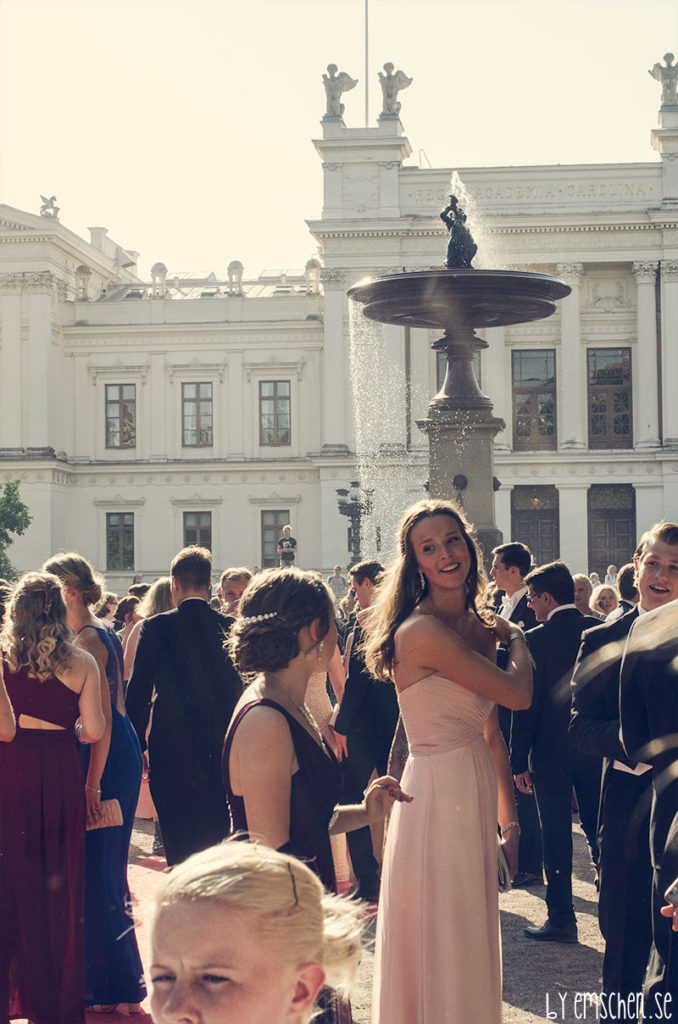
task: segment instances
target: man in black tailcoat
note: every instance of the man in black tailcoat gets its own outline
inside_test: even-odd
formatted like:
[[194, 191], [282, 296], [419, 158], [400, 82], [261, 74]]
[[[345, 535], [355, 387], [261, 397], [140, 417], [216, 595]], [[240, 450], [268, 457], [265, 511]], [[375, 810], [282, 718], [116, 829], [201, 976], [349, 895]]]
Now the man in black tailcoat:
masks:
[[[629, 757], [651, 764], [653, 795], [650, 823], [650, 846], [653, 869], [652, 905], [653, 913], [653, 941], [643, 990], [646, 1010], [645, 1020], [675, 1019], [678, 1012], [678, 937], [671, 929], [671, 921], [660, 914], [665, 888], [674, 881], [678, 862], [678, 838], [672, 828], [678, 806], [678, 599], [639, 618], [629, 634], [621, 672], [620, 705], [623, 747]], [[674, 556], [664, 567], [665, 577], [658, 581], [675, 591], [678, 587], [678, 558]], [[667, 1007], [667, 999], [673, 1000], [669, 1008], [673, 1017], [659, 1016]], [[678, 545], [678, 525], [666, 523], [673, 527]]]
[[211, 608], [208, 602], [211, 588], [211, 554], [205, 548], [189, 547], [178, 553], [171, 565], [171, 580], [176, 609], [147, 619], [142, 626], [126, 697], [127, 710], [142, 747], [146, 751], [146, 733], [152, 708], [152, 722], [148, 742], [150, 769], [150, 787], [158, 816], [169, 866], [185, 860], [189, 855], [221, 841], [228, 835], [230, 823], [221, 776], [221, 756], [225, 733], [243, 686], [223, 646], [232, 621]]
[[[525, 632], [537, 626], [537, 620], [527, 601], [527, 589], [525, 578], [532, 566], [532, 555], [529, 548], [521, 542], [509, 542], [492, 550], [493, 558], [490, 574], [503, 597], [498, 612]], [[520, 832], [518, 870], [513, 881], [513, 887], [525, 887], [543, 883], [543, 867], [541, 829], [534, 794], [522, 792], [514, 785]], [[510, 741], [512, 711], [499, 705], [498, 714], [501, 731], [508, 749]], [[502, 644], [497, 651], [497, 665], [504, 670], [508, 664], [508, 648]]]
[[525, 930], [526, 937], [544, 941], [577, 942], [577, 927], [572, 901], [572, 849], [571, 797], [573, 786], [576, 792], [582, 826], [590, 846], [594, 864], [597, 859], [596, 824], [600, 784], [601, 758], [582, 754], [574, 748], [568, 736], [570, 713], [570, 682], [583, 631], [599, 623], [597, 619], [582, 615], [574, 605], [574, 583], [567, 566], [561, 562], [553, 562], [533, 570], [526, 578], [529, 602], [540, 624], [525, 635], [534, 661], [532, 705], [529, 709], [514, 713], [511, 738], [511, 762], [517, 787], [528, 794], [534, 788], [542, 829], [548, 919], [543, 926], [528, 926]]
[[678, 597], [678, 572], [672, 584], [669, 568], [672, 560], [678, 564], [678, 525], [658, 524], [642, 535], [634, 556], [635, 579], [640, 602], [622, 615], [585, 633], [573, 677], [572, 710], [570, 733], [574, 743], [584, 752], [604, 755], [598, 823], [599, 863], [599, 923], [605, 942], [602, 990], [609, 998], [610, 1019], [622, 1018], [631, 998], [641, 990], [652, 939], [651, 889], [652, 871], [649, 844], [651, 788], [651, 766], [629, 759], [621, 744], [619, 697], [620, 671], [627, 637], [638, 617]]
[[[344, 659], [346, 678], [344, 693], [333, 725], [340, 751], [346, 754], [342, 761], [342, 803], [360, 803], [373, 771], [380, 775], [386, 774], [389, 754], [398, 719], [398, 703], [394, 684], [373, 678], [367, 671], [361, 649], [364, 636], [359, 620], [347, 638]], [[352, 866], [358, 881], [357, 896], [367, 900], [377, 900], [379, 892], [378, 864], [374, 855], [370, 827], [347, 832], [347, 840]], [[375, 560], [358, 563], [348, 571], [361, 610], [368, 608], [372, 601], [383, 572], [383, 566]]]

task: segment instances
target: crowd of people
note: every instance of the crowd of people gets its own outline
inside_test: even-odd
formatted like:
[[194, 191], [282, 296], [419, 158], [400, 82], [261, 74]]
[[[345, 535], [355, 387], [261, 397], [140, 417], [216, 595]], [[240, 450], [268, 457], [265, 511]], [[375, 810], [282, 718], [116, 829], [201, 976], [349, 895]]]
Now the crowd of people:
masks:
[[[499, 1024], [502, 1010], [498, 864], [504, 862], [516, 886], [545, 886], [545, 922], [524, 929], [531, 941], [577, 943], [572, 894], [572, 808], [578, 809], [599, 891], [599, 921], [605, 944], [601, 998], [611, 1020], [631, 1020], [628, 1007], [645, 985], [646, 1008], [673, 992], [678, 1014], [677, 913], [663, 895], [678, 883], [678, 524], [659, 523], [641, 537], [631, 563], [595, 582], [558, 561], [535, 567], [528, 547], [516, 541], [495, 547], [489, 580], [471, 527], [453, 503], [428, 500], [409, 508], [399, 528], [396, 561], [386, 568], [373, 558], [324, 578], [296, 567], [297, 542], [284, 527], [277, 569], [228, 568], [213, 591], [210, 551], [192, 545], [175, 555], [168, 575], [146, 585], [137, 579], [120, 601], [79, 554], [60, 554], [0, 590], [4, 611], [0, 700], [0, 898], [0, 1018], [24, 1017], [35, 1024], [83, 1024], [85, 1011], [138, 1013], [146, 990], [130, 904], [126, 862], [142, 776], [149, 779], [158, 843], [170, 871], [156, 898], [147, 976], [155, 1024], [215, 1006], [216, 1019], [248, 1024], [350, 1023], [350, 981], [357, 967], [366, 900], [377, 912], [373, 1019], [376, 1024], [437, 1024], [464, 1019]], [[355, 900], [335, 895], [351, 869]]]

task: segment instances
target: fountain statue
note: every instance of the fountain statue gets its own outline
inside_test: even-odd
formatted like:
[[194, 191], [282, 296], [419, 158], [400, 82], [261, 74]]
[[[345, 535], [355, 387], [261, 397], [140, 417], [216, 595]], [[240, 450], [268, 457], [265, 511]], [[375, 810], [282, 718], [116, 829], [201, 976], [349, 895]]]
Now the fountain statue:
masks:
[[457, 196], [451, 194], [449, 203], [440, 215], [450, 232], [445, 269], [408, 272], [363, 279], [348, 291], [349, 298], [362, 305], [364, 315], [374, 321], [408, 327], [441, 329], [444, 333], [431, 347], [446, 354], [447, 372], [440, 392], [430, 401], [427, 417], [416, 424], [429, 438], [429, 492], [432, 497], [453, 498], [461, 504], [475, 527], [487, 561], [492, 548], [502, 542], [496, 526], [494, 508], [493, 439], [506, 424], [493, 415], [492, 400], [480, 390], [473, 365], [475, 354], [489, 345], [475, 333], [476, 329], [512, 325], [548, 317], [556, 311], [556, 301], [568, 295], [571, 289], [564, 282], [545, 274], [518, 271], [473, 269], [472, 262], [477, 250]]

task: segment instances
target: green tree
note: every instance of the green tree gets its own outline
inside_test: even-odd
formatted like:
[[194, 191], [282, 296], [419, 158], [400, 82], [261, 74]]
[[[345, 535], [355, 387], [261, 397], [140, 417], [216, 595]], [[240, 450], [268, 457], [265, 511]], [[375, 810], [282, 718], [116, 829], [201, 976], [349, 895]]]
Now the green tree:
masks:
[[18, 575], [7, 554], [7, 548], [11, 545], [14, 535], [22, 535], [31, 523], [32, 518], [27, 507], [21, 500], [19, 494], [19, 480], [14, 480], [6, 483], [0, 490], [0, 576], [9, 580], [14, 580]]

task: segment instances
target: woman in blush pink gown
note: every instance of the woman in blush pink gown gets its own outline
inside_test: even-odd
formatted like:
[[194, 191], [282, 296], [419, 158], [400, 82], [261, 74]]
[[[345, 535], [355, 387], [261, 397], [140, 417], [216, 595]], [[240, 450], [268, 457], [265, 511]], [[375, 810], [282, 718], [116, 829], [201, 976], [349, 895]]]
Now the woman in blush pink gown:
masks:
[[[528, 650], [520, 630], [499, 617], [487, 623], [480, 612], [486, 582], [470, 527], [454, 504], [427, 500], [409, 509], [400, 527], [400, 559], [387, 576], [371, 617], [366, 655], [368, 667], [376, 677], [394, 679], [411, 749], [401, 783], [414, 802], [394, 806], [387, 834], [377, 927], [373, 1024], [500, 1024], [502, 1008], [497, 869], [497, 822], [512, 876], [516, 871], [519, 833], [508, 757], [498, 724], [495, 701], [510, 708], [527, 708], [531, 699], [531, 673]], [[510, 661], [506, 672], [495, 667], [496, 639], [509, 644]]]

